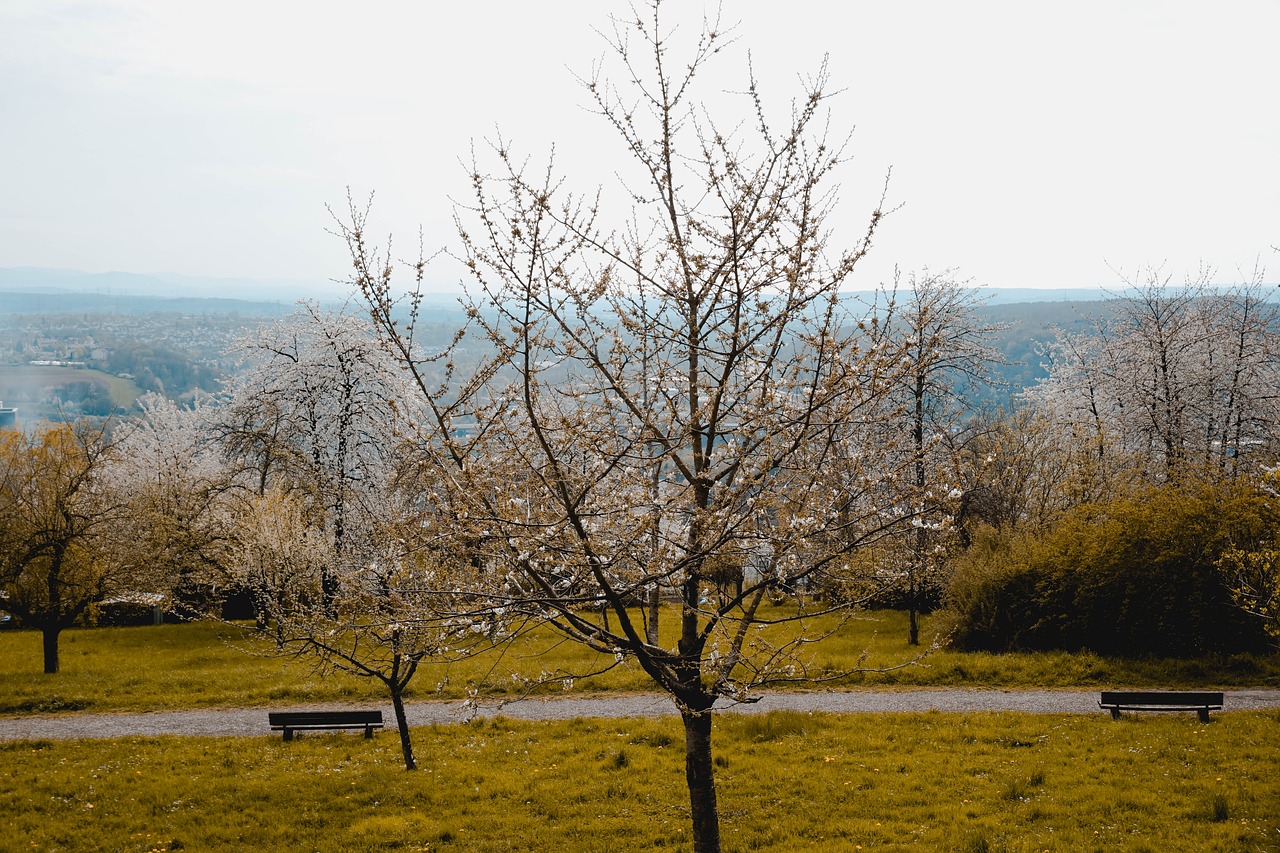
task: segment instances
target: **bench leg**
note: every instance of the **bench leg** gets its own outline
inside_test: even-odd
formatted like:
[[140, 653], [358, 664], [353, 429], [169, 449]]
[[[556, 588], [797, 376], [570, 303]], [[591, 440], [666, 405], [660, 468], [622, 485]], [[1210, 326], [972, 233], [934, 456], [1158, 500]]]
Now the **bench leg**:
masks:
[[364, 734], [365, 739], [373, 739], [373, 726], [366, 726]]
[[1119, 708], [1111, 708], [1110, 711], [1112, 719], [1120, 719], [1121, 714]]
[[292, 729], [285, 727], [283, 730], [283, 741], [288, 742], [293, 740], [294, 733]]
[[1202, 708], [1198, 710], [1198, 716], [1200, 721], [1206, 723], [1210, 721], [1209, 712], [1208, 708]]

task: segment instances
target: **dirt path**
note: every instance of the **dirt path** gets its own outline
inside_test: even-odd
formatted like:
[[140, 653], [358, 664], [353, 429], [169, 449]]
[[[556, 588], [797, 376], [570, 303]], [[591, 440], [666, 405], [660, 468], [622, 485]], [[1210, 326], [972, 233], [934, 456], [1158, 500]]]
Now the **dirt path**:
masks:
[[[801, 693], [771, 694], [752, 704], [725, 707], [727, 713], [759, 713], [782, 709], [844, 713], [1011, 711], [1031, 713], [1098, 713], [1099, 690], [998, 690], [939, 689], [910, 691]], [[255, 736], [270, 734], [265, 708], [136, 713], [43, 715], [0, 718], [0, 740], [70, 739], [168, 735]], [[675, 715], [675, 706], [663, 695], [639, 695], [592, 698], [575, 697], [519, 700], [500, 706], [481, 706], [478, 714], [528, 720]], [[467, 719], [468, 711], [458, 702], [419, 702], [407, 706], [410, 725], [449, 724]], [[1224, 711], [1280, 708], [1280, 689], [1243, 689], [1226, 692]], [[382, 709], [389, 724], [393, 716], [389, 704]], [[336, 708], [340, 705], [314, 705], [307, 708]]]

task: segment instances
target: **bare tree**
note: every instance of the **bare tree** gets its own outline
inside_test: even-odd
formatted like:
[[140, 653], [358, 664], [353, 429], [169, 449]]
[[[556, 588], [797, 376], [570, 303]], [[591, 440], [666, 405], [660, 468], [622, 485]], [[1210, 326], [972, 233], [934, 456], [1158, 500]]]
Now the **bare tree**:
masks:
[[901, 341], [903, 362], [899, 389], [909, 425], [913, 487], [912, 502], [911, 558], [906, 563], [906, 599], [909, 618], [908, 640], [911, 645], [919, 645], [918, 613], [923, 609], [930, 585], [937, 586], [943, 535], [950, 527], [951, 506], [963, 496], [954, 477], [961, 416], [974, 413], [967, 402], [978, 385], [990, 382], [990, 368], [1002, 360], [988, 342], [999, 326], [983, 323], [976, 314], [983, 303], [977, 290], [955, 279], [951, 270], [934, 275], [926, 271], [919, 275], [911, 272], [904, 290], [900, 290], [896, 281], [891, 295], [894, 336]]
[[298, 313], [280, 323], [266, 326], [240, 344], [251, 365], [238, 377], [220, 429], [226, 449], [252, 478], [248, 485], [260, 494], [271, 484], [288, 491], [303, 490], [316, 508], [334, 552], [334, 564], [322, 572], [322, 595], [332, 596], [340, 566], [346, 560], [348, 532], [377, 511], [374, 503], [389, 476], [388, 459], [396, 441], [398, 378], [361, 318], [344, 312], [328, 312], [305, 302]]
[[1260, 271], [1247, 284], [1220, 290], [1207, 286], [1208, 272], [1182, 286], [1174, 286], [1159, 271], [1150, 271], [1145, 281], [1109, 304], [1110, 314], [1096, 319], [1092, 337], [1061, 337], [1051, 352], [1050, 376], [1027, 397], [1075, 436], [1087, 436], [1103, 478], [1118, 485], [1136, 478], [1160, 483], [1192, 476], [1232, 476], [1243, 472], [1240, 461], [1251, 457], [1266, 463], [1274, 453], [1280, 419], [1275, 389], [1280, 367], [1276, 309], [1262, 292]]
[[[633, 20], [617, 20], [607, 36], [626, 86], [617, 89], [600, 69], [583, 82], [598, 112], [618, 135], [639, 183], [623, 186], [634, 214], [615, 230], [605, 229], [601, 197], [573, 195], [549, 167], [537, 174], [498, 141], [496, 176], [473, 167], [474, 201], [458, 213], [464, 259], [474, 279], [470, 315], [493, 354], [475, 376], [440, 385], [425, 369], [432, 361], [413, 347], [414, 294], [398, 313], [390, 258], [367, 243], [365, 213], [356, 207], [338, 225], [352, 252], [356, 277], [385, 343], [416, 382], [430, 428], [420, 443], [422, 467], [432, 469], [482, 566], [503, 582], [513, 605], [615, 661], [633, 660], [673, 699], [682, 715], [695, 850], [720, 849], [710, 718], [716, 700], [749, 701], [760, 685], [817, 678], [803, 649], [817, 639], [806, 609], [769, 607], [769, 600], [803, 587], [817, 572], [842, 570], [850, 552], [880, 537], [896, 520], [882, 496], [887, 480], [863, 452], [850, 452], [849, 440], [872, 419], [899, 359], [885, 347], [882, 324], [850, 315], [840, 292], [881, 220], [880, 208], [851, 249], [829, 254], [828, 216], [836, 202], [832, 177], [845, 155], [821, 127], [828, 93], [825, 69], [810, 81], [780, 130], [769, 121], [754, 80], [747, 83], [747, 120], [723, 125], [692, 99], [703, 68], [727, 41], [717, 22], [706, 22], [685, 60], [673, 56], [658, 1]], [[679, 624], [675, 645], [663, 646], [649, 629], [650, 607], [634, 607], [657, 587], [675, 592]], [[847, 492], [834, 496], [826, 465], [840, 454], [848, 464]]]
[[489, 579], [458, 545], [465, 542], [423, 468], [404, 469], [401, 460], [416, 421], [399, 372], [378, 344], [366, 317], [305, 306], [299, 315], [263, 329], [247, 344], [258, 360], [238, 381], [217, 431], [227, 453], [238, 460], [239, 491], [230, 511], [231, 532], [226, 561], [226, 581], [253, 591], [264, 636], [278, 652], [313, 661], [321, 671], [339, 671], [382, 682], [391, 698], [407, 770], [417, 768], [404, 706], [405, 693], [423, 661], [456, 660], [491, 646], [505, 635], [503, 613], [484, 593]]

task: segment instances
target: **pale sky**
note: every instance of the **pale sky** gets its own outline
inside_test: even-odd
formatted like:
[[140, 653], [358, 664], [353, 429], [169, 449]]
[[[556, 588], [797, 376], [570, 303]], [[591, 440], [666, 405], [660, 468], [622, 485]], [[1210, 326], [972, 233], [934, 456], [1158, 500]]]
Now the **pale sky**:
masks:
[[[608, 180], [622, 155], [573, 79], [606, 52], [595, 28], [626, 3], [571, 0], [460, 3], [113, 0], [0, 0], [0, 265], [302, 280], [342, 278], [348, 266], [343, 246], [329, 234], [325, 206], [376, 191], [374, 230], [394, 233], [406, 252], [421, 225], [429, 248], [454, 244], [451, 198], [466, 199], [466, 173], [459, 160], [497, 128], [521, 151], [538, 158], [554, 144], [572, 183], [585, 190]], [[1280, 64], [1280, 0], [1045, 2], [725, 1], [723, 19], [739, 21], [738, 42], [715, 65], [714, 90], [744, 85], [748, 55], [779, 109], [828, 52], [832, 81], [843, 93], [833, 101], [832, 126], [853, 130], [836, 233], [860, 234], [891, 166], [890, 203], [898, 206], [852, 286], [869, 289], [895, 269], [958, 267], [963, 278], [997, 287], [1086, 287], [1116, 283], [1116, 273], [1159, 264], [1177, 279], [1207, 264], [1225, 281], [1260, 261], [1280, 274]], [[669, 0], [668, 22], [696, 28], [705, 4], [692, 0]], [[435, 278], [445, 287], [457, 274], [441, 264]]]

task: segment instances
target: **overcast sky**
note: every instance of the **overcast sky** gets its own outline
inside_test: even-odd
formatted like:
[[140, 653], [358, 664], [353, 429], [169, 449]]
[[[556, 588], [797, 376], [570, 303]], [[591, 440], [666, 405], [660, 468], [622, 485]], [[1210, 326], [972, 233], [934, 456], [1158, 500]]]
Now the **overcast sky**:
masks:
[[[606, 49], [594, 30], [627, 4], [570, 0], [453, 3], [116, 0], [2, 0], [0, 9], [0, 265], [305, 280], [341, 278], [348, 268], [342, 245], [329, 234], [325, 206], [376, 190], [375, 228], [409, 244], [422, 226], [429, 248], [453, 243], [451, 198], [465, 199], [468, 184], [460, 159], [496, 129], [535, 157], [556, 144], [560, 164], [582, 188], [609, 180], [620, 154], [575, 82]], [[829, 52], [831, 77], [843, 94], [833, 102], [833, 125], [854, 131], [841, 186], [840, 233], [859, 234], [890, 166], [892, 215], [854, 286], [871, 288], [895, 268], [956, 267], [975, 283], [1003, 287], [1081, 287], [1116, 283], [1114, 271], [1161, 264], [1176, 280], [1206, 264], [1228, 281], [1260, 259], [1280, 275], [1280, 65], [1280, 0], [1046, 2], [866, 2], [862, 0], [725, 0], [723, 18], [740, 22], [737, 41], [708, 79], [721, 89], [744, 80], [748, 54], [778, 107]], [[704, 3], [669, 0], [668, 18], [696, 28]], [[442, 287], [455, 275], [442, 265], [436, 275]]]

